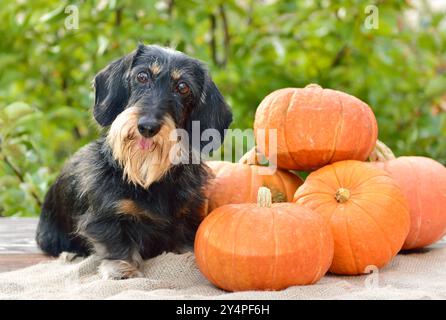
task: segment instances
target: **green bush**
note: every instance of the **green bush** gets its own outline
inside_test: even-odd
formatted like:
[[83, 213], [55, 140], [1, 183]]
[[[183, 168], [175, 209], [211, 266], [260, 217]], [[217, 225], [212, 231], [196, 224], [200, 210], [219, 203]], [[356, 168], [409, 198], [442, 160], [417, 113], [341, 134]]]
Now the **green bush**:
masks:
[[[90, 115], [93, 98], [91, 83], [94, 75], [110, 61], [134, 49], [139, 42], [172, 46], [208, 63], [215, 81], [234, 109], [234, 128], [251, 128], [256, 106], [266, 94], [283, 86], [301, 87], [313, 82], [353, 94], [371, 105], [379, 120], [380, 136], [397, 154], [427, 155], [446, 164], [446, 38], [444, 13], [435, 13], [427, 8], [419, 10], [421, 20], [416, 26], [410, 26], [404, 18], [404, 12], [410, 9], [409, 1], [322, 1], [173, 1], [60, 1], [38, 0], [34, 1], [1, 1], [0, 19], [0, 215], [37, 216], [45, 192], [66, 159], [84, 144], [98, 136], [98, 131]], [[364, 24], [367, 17], [364, 6], [375, 3], [379, 10], [379, 28], [367, 29]], [[79, 12], [79, 29], [66, 29], [65, 22], [72, 17], [71, 12], [64, 12], [68, 5], [75, 5]]]

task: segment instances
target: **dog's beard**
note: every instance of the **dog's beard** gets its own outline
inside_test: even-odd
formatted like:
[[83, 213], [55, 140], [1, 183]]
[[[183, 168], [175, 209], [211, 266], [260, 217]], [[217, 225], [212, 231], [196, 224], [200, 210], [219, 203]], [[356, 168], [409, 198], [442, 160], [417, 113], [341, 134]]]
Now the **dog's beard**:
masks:
[[159, 180], [165, 175], [172, 165], [169, 155], [171, 148], [175, 145], [176, 141], [172, 141], [168, 138], [171, 132], [176, 129], [174, 121], [170, 116], [166, 116], [163, 120], [163, 124], [158, 134], [149, 139], [141, 136], [137, 128], [137, 124], [139, 113], [137, 107], [130, 107], [123, 111], [113, 122], [107, 136], [107, 143], [110, 145], [114, 159], [120, 164], [123, 169], [123, 178], [130, 182], [141, 186], [147, 188], [154, 182]]

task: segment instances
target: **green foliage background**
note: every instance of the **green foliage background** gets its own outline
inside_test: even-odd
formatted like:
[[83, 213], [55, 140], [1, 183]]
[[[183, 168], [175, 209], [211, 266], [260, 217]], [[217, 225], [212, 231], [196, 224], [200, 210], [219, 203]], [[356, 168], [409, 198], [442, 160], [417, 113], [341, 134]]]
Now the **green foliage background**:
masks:
[[[0, 1], [0, 215], [36, 216], [45, 192], [66, 159], [84, 144], [98, 136], [98, 131], [89, 114], [93, 99], [92, 81], [94, 74], [110, 61], [133, 50], [139, 42], [172, 46], [208, 63], [215, 81], [233, 107], [235, 119], [233, 128], [251, 128], [256, 105], [271, 91], [286, 86], [301, 87], [313, 82], [353, 94], [371, 105], [379, 121], [380, 137], [398, 154], [428, 155], [446, 164], [446, 45], [445, 14], [432, 12], [428, 7], [420, 10], [420, 24], [411, 27], [405, 20], [403, 12], [412, 8], [410, 1], [357, 1], [353, 0], [331, 1], [235, 1], [137, 1], [54, 1], [50, 0], [20, 1]], [[364, 27], [365, 7], [374, 3], [379, 9], [379, 28], [369, 30]], [[64, 9], [69, 5], [76, 5], [79, 10], [79, 30], [69, 30], [64, 25], [69, 14]]]

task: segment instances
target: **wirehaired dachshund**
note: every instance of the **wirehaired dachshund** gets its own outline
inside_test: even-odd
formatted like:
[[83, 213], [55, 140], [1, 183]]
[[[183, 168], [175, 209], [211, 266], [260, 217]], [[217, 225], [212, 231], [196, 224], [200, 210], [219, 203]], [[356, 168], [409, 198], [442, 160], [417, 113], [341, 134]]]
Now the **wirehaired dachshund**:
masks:
[[[171, 134], [179, 129], [190, 137], [198, 122], [199, 136], [206, 130], [215, 130], [211, 150], [218, 148], [232, 119], [231, 111], [203, 63], [178, 51], [153, 45], [148, 46], [140, 44], [135, 51], [111, 63], [96, 75], [94, 82], [95, 90], [94, 119], [104, 129], [101, 138], [83, 147], [71, 158], [47, 193], [43, 204], [36, 237], [37, 243], [44, 252], [57, 257], [63, 250], [82, 256], [97, 254], [101, 259], [99, 270], [104, 279], [122, 279], [142, 276], [140, 269], [141, 261], [167, 251], [177, 252], [193, 244], [196, 230], [203, 216], [204, 193], [210, 173], [199, 155], [206, 146], [201, 140], [195, 145], [186, 137]], [[180, 143], [179, 153], [191, 161], [175, 161], [172, 150]]]

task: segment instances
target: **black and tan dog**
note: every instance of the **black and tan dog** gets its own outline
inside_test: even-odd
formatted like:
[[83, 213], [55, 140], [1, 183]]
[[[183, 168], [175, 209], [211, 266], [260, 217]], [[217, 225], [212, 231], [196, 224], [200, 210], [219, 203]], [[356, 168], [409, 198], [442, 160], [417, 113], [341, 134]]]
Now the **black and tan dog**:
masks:
[[[140, 45], [135, 51], [112, 63], [95, 76], [95, 95], [94, 118], [105, 130], [103, 137], [82, 148], [72, 157], [46, 195], [38, 227], [36, 239], [41, 249], [54, 257], [65, 251], [82, 255], [97, 254], [103, 259], [99, 269], [104, 278], [118, 279], [142, 276], [139, 267], [142, 259], [153, 257], [165, 251], [178, 251], [193, 243], [196, 229], [202, 217], [200, 213], [205, 199], [204, 192], [209, 173], [203, 164], [173, 163], [168, 155], [176, 141], [170, 137], [172, 130], [183, 129], [192, 136], [193, 121], [199, 121], [200, 131], [213, 128], [223, 136], [232, 119], [231, 111], [201, 62], [175, 50], [154, 46]], [[190, 148], [191, 155], [194, 149]]]

